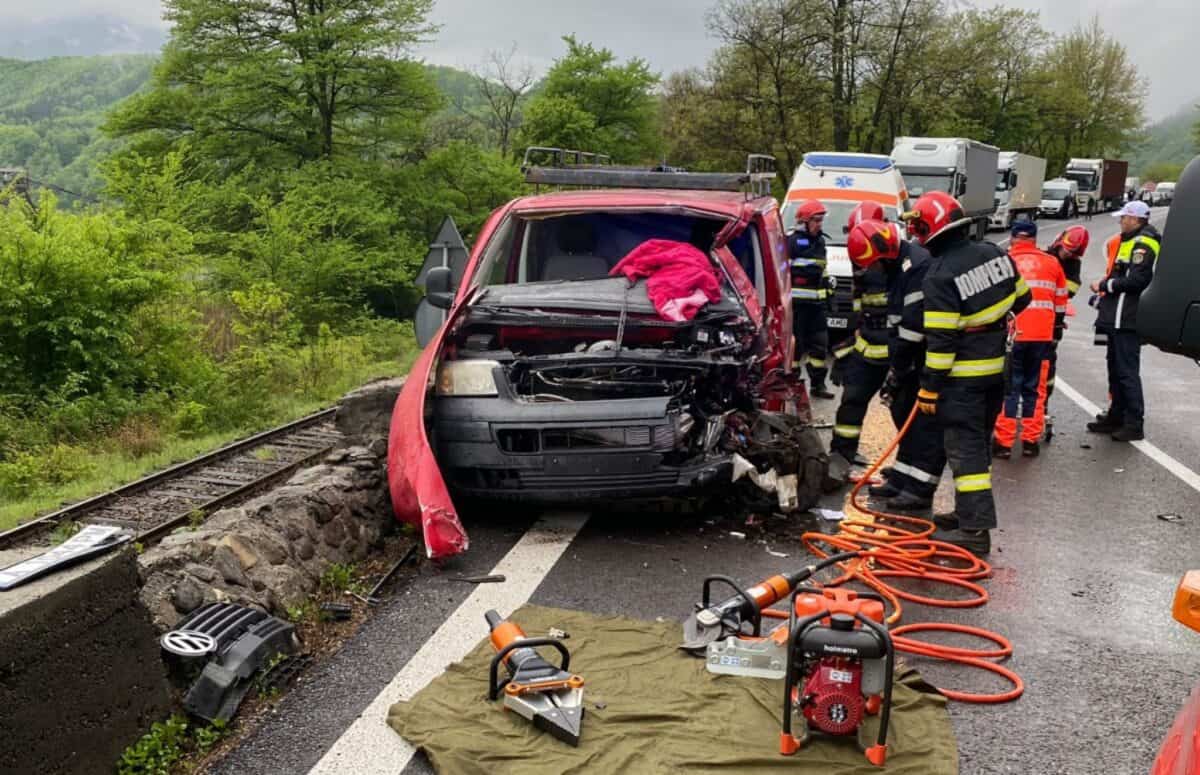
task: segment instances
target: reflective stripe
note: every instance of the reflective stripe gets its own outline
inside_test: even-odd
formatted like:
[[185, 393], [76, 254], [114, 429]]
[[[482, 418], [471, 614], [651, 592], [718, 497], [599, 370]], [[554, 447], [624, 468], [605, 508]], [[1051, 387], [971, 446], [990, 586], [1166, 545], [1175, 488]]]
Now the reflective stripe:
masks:
[[902, 315], [897, 315], [891, 314], [887, 316], [887, 326], [891, 327], [896, 326], [900, 324], [902, 320]]
[[941, 353], [930, 351], [926, 351], [925, 367], [935, 370], [944, 370], [951, 369], [954, 365], [956, 353]]
[[903, 306], [909, 306], [917, 303], [923, 301], [925, 297], [923, 291], [917, 291], [906, 295], [903, 299]]
[[907, 258], [903, 260], [901, 267], [903, 272], [908, 272], [912, 267], [911, 260]]
[[1077, 293], [1081, 286], [1081, 284], [1077, 282], [1067, 279], [1067, 288], [1070, 294], [1074, 294]]
[[835, 425], [834, 430], [834, 434], [842, 438], [859, 438], [861, 431], [861, 426], [841, 425]]
[[959, 327], [960, 315], [958, 312], [943, 312], [926, 310], [924, 313], [924, 327], [927, 329], [947, 329], [952, 330]]
[[1027, 283], [1029, 287], [1049, 290], [1054, 291], [1057, 289], [1057, 285], [1054, 281], [1044, 280], [1029, 280]]
[[898, 335], [901, 340], [917, 343], [923, 342], [925, 339], [925, 335], [920, 332], [913, 331], [902, 326], [898, 327]]
[[989, 359], [956, 361], [951, 368], [950, 377], [977, 377], [1003, 374], [1005, 357], [1001, 357]]
[[1137, 243], [1142, 243], [1153, 249], [1154, 253], [1156, 259], [1162, 247], [1157, 239], [1143, 235], [1138, 235], [1132, 239], [1122, 241], [1116, 258], [1114, 263], [1128, 263], [1131, 261], [1132, 253]]
[[1017, 293], [1013, 293], [996, 303], [979, 312], [960, 318], [959, 327], [966, 328], [986, 325], [999, 321], [1005, 317], [1015, 301]]
[[914, 466], [909, 465], [899, 461], [893, 463], [892, 469], [896, 472], [910, 477], [916, 480], [930, 484], [937, 484], [939, 480], [938, 476], [926, 472]]
[[1061, 314], [1065, 314], [1067, 311], [1067, 305], [1055, 305], [1054, 308], [1055, 312]]
[[955, 485], [956, 491], [962, 493], [977, 492], [991, 490], [991, 475], [989, 471], [988, 473], [968, 475], [959, 477], [955, 477]]
[[888, 293], [874, 293], [872, 294], [865, 294], [861, 297], [863, 304], [873, 306], [886, 306], [888, 302]]
[[860, 299], [854, 299], [852, 302], [852, 310], [855, 312], [861, 312], [863, 307], [862, 303]]
[[791, 265], [794, 267], [800, 268], [816, 266], [823, 267], [826, 265], [826, 260], [822, 259], [796, 258], [791, 260]]
[[1055, 309], [1055, 305], [1052, 301], [1044, 300], [1034, 300], [1029, 303], [1028, 309]]
[[845, 357], [854, 351], [854, 345], [852, 344], [839, 349], [835, 349], [833, 352], [835, 358], [840, 359]]
[[791, 291], [791, 298], [795, 299], [810, 300], [824, 300], [827, 296], [827, 289], [822, 289], [793, 288]]
[[1093, 341], [1095, 345], [1106, 345], [1108, 342], [1108, 337], [1107, 333], [1102, 333], [1097, 331], [1094, 335], [1094, 339]]
[[872, 360], [885, 359], [888, 357], [888, 347], [886, 344], [878, 345], [873, 345], [869, 343], [862, 337], [858, 335], [854, 345], [854, 349], [862, 354], [867, 358]]
[[1029, 287], [1023, 277], [1018, 276], [1015, 284], [1016, 288], [1015, 289], [1016, 295], [1022, 295], [1029, 291]]
[[826, 360], [823, 358], [816, 358], [810, 356], [808, 360], [808, 365], [813, 368], [820, 369], [825, 368], [826, 364]]

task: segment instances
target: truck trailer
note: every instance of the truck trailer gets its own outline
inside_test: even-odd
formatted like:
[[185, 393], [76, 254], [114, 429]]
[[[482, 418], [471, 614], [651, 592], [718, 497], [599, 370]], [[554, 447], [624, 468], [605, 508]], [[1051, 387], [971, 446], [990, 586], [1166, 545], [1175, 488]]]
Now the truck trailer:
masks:
[[999, 153], [994, 197], [997, 210], [989, 220], [989, 227], [1006, 230], [1017, 220], [1035, 220], [1041, 203], [1046, 167], [1046, 159], [1011, 151]]
[[1125, 195], [1125, 182], [1128, 171], [1128, 162], [1120, 160], [1098, 159], [1073, 159], [1068, 162], [1064, 175], [1078, 184], [1077, 204], [1080, 212], [1090, 214], [1118, 209], [1123, 203]]
[[910, 197], [914, 199], [929, 191], [943, 191], [956, 197], [974, 223], [971, 236], [978, 240], [985, 238], [990, 218], [996, 210], [995, 187], [999, 152], [996, 147], [966, 138], [933, 138], [899, 137], [895, 141], [891, 156], [904, 179]]

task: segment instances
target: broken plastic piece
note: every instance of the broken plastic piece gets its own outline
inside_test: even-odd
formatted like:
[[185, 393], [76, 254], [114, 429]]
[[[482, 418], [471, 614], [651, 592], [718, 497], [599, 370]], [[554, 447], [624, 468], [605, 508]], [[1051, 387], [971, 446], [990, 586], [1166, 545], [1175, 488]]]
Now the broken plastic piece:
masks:
[[1158, 514], [1157, 517], [1158, 519], [1169, 522], [1179, 522], [1183, 520], [1183, 517], [1181, 515], [1172, 513], [1168, 513], [1164, 514]]
[[342, 621], [350, 619], [352, 614], [352, 606], [342, 603], [327, 602], [321, 604], [320, 608], [321, 612], [329, 614], [330, 618], [335, 621]]
[[0, 590], [7, 590], [42, 576], [102, 554], [130, 540], [132, 536], [123, 532], [122, 528], [102, 525], [89, 525], [60, 545], [36, 556], [0, 570]]
[[744, 540], [746, 538], [746, 534], [742, 532], [738, 531], [729, 531], [729, 535], [732, 537]]
[[844, 511], [843, 511], [818, 508], [813, 510], [820, 518], [829, 521], [840, 521], [844, 520], [846, 515]]

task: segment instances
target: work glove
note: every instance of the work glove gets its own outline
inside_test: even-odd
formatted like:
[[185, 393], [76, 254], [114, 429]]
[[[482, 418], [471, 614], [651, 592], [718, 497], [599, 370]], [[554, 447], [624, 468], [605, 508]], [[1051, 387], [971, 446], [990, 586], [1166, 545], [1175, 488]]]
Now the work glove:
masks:
[[919, 389], [916, 405], [921, 413], [928, 415], [935, 415], [937, 410], [938, 393], [924, 389]]
[[880, 389], [879, 394], [881, 400], [884, 405], [890, 407], [899, 388], [899, 378], [894, 370], [890, 369]]

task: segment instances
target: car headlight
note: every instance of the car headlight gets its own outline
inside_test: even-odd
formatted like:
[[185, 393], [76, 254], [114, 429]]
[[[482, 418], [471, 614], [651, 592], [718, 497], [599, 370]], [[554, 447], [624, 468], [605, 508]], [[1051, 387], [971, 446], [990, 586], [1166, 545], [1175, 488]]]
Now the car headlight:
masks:
[[437, 395], [458, 397], [471, 396], [498, 396], [498, 391], [492, 370], [500, 366], [499, 362], [489, 360], [465, 360], [444, 363], [439, 367], [436, 385]]

